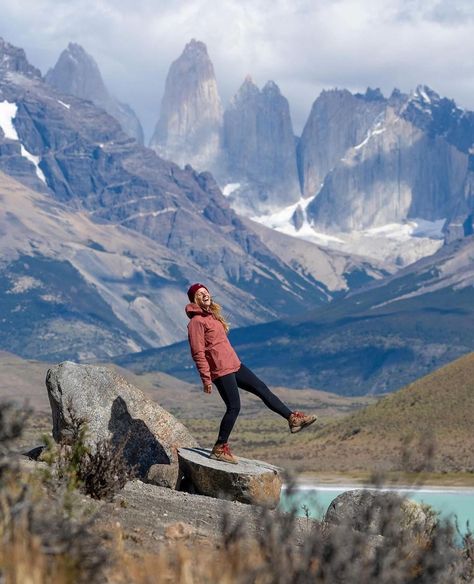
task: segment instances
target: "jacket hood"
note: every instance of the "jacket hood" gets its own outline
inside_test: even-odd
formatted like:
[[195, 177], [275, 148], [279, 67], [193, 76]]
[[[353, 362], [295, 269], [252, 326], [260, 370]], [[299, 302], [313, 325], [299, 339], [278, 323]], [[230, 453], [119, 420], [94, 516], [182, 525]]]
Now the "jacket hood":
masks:
[[200, 306], [195, 303], [190, 303], [186, 305], [185, 310], [186, 314], [190, 319], [197, 315], [201, 315], [205, 316], [210, 314], [210, 313], [203, 310]]

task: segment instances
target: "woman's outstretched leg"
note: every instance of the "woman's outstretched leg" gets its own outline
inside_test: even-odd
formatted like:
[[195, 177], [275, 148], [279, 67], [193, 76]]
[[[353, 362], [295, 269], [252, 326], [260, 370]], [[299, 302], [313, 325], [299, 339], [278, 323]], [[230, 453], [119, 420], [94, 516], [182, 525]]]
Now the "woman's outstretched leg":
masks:
[[259, 397], [269, 409], [279, 414], [287, 420], [293, 412], [274, 394], [270, 390], [263, 381], [258, 378], [252, 371], [243, 364], [242, 363], [240, 368], [235, 374], [237, 385], [241, 388]]
[[240, 368], [235, 375], [238, 386], [247, 391], [257, 396], [273, 411], [279, 414], [283, 417], [288, 420], [289, 428], [292, 433], [296, 433], [315, 422], [317, 418], [313, 415], [307, 415], [298, 411], [292, 411], [274, 394], [270, 390], [263, 381], [258, 378], [254, 373], [242, 363]]

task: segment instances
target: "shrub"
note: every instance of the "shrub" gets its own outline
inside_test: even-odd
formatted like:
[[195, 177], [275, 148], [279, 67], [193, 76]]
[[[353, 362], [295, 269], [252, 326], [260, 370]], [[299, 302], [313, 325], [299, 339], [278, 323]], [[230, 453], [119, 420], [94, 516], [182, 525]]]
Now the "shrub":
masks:
[[77, 489], [96, 499], [111, 499], [136, 473], [136, 468], [129, 465], [124, 456], [124, 449], [128, 436], [116, 445], [110, 440], [101, 440], [96, 443], [93, 449], [87, 444], [87, 420], [78, 417], [70, 402], [67, 406], [70, 422], [68, 442], [64, 444], [56, 445], [49, 439], [45, 439], [46, 449], [42, 457], [55, 471], [55, 476], [66, 483], [69, 491]]
[[93, 520], [73, 519], [70, 513], [66, 513], [59, 491], [52, 497], [35, 476], [22, 470], [16, 459], [9, 453], [9, 446], [14, 439], [20, 437], [29, 412], [24, 410], [20, 410], [11, 404], [0, 404], [0, 450], [2, 454], [0, 489], [0, 582], [7, 584], [29, 582], [33, 584], [66, 583], [85, 583], [92, 584], [103, 580], [103, 571], [107, 562], [107, 554], [99, 537], [89, 530]]

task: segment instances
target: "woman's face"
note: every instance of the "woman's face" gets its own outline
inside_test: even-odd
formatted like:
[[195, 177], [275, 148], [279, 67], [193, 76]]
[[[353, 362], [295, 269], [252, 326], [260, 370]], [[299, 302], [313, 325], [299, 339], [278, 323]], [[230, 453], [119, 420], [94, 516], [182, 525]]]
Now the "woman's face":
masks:
[[194, 297], [194, 300], [199, 306], [207, 308], [211, 305], [211, 298], [209, 293], [206, 288], [202, 287], [197, 290]]

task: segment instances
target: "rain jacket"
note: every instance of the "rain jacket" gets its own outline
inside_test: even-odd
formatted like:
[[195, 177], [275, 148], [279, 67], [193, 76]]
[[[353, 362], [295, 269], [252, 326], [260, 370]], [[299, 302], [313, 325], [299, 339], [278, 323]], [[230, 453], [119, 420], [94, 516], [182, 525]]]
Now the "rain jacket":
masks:
[[207, 312], [193, 302], [186, 306], [185, 311], [190, 320], [188, 324], [188, 338], [192, 357], [195, 362], [201, 378], [203, 385], [207, 385], [219, 377], [236, 372], [240, 367], [241, 363], [229, 341], [223, 325], [213, 314]]

